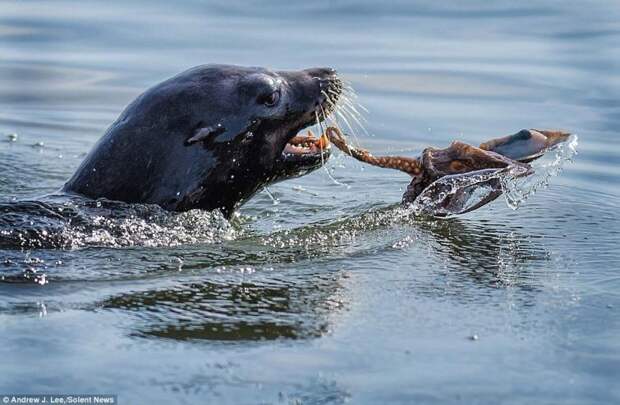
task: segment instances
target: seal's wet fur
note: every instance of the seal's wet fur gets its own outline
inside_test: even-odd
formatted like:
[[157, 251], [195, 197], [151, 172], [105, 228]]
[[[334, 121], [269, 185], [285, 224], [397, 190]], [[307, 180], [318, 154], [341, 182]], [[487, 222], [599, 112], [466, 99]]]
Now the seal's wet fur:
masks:
[[132, 203], [152, 203], [169, 210], [220, 209], [227, 215], [267, 184], [316, 169], [321, 166], [321, 157], [305, 157], [300, 163], [287, 161], [282, 152], [288, 140], [294, 137], [300, 130], [322, 118], [325, 110], [329, 112], [331, 104], [326, 102], [326, 89], [332, 94], [340, 92], [340, 82], [333, 69], [320, 68], [297, 71], [272, 71], [262, 68], [225, 65], [203, 65], [188, 70], [149, 89], [130, 104], [109, 128], [64, 187], [64, 191], [94, 198], [104, 198]]

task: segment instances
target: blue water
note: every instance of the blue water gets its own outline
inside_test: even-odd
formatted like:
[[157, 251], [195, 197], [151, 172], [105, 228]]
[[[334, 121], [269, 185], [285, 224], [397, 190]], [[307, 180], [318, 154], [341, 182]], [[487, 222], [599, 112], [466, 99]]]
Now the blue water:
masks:
[[230, 224], [210, 214], [196, 212], [175, 216], [149, 211], [150, 217], [108, 218], [103, 207], [95, 229], [68, 229], [58, 247], [0, 249], [0, 393], [117, 393], [120, 403], [316, 404], [441, 403], [527, 403], [608, 404], [620, 402], [620, 215], [620, 143], [620, 5], [616, 2], [430, 2], [267, 1], [210, 3], [194, 1], [52, 2], [7, 0], [0, 3], [0, 204], [32, 199], [58, 190], [123, 107], [146, 88], [189, 67], [210, 62], [265, 66], [283, 70], [332, 65], [352, 84], [366, 109], [364, 130], [353, 124], [359, 144], [377, 153], [417, 155], [425, 146], [447, 146], [454, 138], [474, 144], [524, 128], [559, 128], [579, 134], [578, 154], [550, 184], [513, 211], [501, 199], [473, 213], [445, 220], [403, 215], [396, 206], [409, 180], [404, 174], [361, 165], [341, 153], [334, 154], [324, 170], [270, 187], [277, 204], [264, 192], [254, 197]]

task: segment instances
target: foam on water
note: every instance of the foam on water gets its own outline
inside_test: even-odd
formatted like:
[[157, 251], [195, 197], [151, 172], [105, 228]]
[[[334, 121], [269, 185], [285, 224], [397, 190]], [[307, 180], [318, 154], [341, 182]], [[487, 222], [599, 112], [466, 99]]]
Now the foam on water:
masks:
[[168, 212], [157, 206], [141, 204], [129, 204], [105, 200], [94, 201], [80, 198], [74, 198], [62, 202], [22, 201], [0, 205], [0, 247], [21, 249], [48, 248], [75, 249], [94, 246], [101, 247], [121, 247], [142, 246], [146, 247], [175, 246], [186, 244], [211, 243], [235, 237], [235, 229], [218, 211], [210, 212], [195, 210], [179, 213]]

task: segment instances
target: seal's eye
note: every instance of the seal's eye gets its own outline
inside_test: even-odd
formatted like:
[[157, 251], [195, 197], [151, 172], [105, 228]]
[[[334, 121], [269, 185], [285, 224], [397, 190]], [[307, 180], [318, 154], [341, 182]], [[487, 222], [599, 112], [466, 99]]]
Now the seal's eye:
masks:
[[280, 92], [277, 90], [267, 94], [258, 97], [258, 103], [263, 104], [268, 107], [272, 107], [276, 105], [279, 101], [280, 99]]

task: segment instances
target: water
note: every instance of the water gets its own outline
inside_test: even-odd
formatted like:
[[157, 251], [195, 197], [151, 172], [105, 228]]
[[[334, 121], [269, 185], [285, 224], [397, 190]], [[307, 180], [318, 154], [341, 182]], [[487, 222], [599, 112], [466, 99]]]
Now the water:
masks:
[[[367, 132], [357, 132], [358, 142], [375, 153], [416, 155], [427, 145], [446, 147], [453, 138], [474, 144], [524, 128], [560, 128], [579, 134], [578, 156], [556, 178], [513, 211], [502, 199], [469, 214], [446, 219], [418, 216], [397, 206], [409, 180], [401, 173], [364, 166], [339, 153], [332, 157], [325, 170], [274, 186], [252, 199], [229, 224], [215, 214], [194, 212], [172, 217], [150, 206], [112, 207], [121, 216], [107, 216], [113, 202], [92, 202], [83, 216], [73, 210], [48, 216], [49, 228], [23, 223], [23, 248], [0, 246], [0, 392], [64, 393], [95, 392], [119, 394], [119, 403], [322, 403], [614, 403], [620, 401], [620, 354], [619, 198], [620, 148], [617, 141], [620, 124], [620, 7], [614, 2], [479, 2], [309, 2], [222, 3], [129, 1], [104, 3], [8, 1], [0, 9], [0, 203], [40, 212], [55, 204], [53, 194], [74, 171], [85, 154], [127, 103], [147, 87], [193, 65], [210, 62], [292, 68], [328, 65], [336, 67], [353, 85], [366, 109]], [[66, 227], [67, 218], [79, 218], [78, 227]]]

